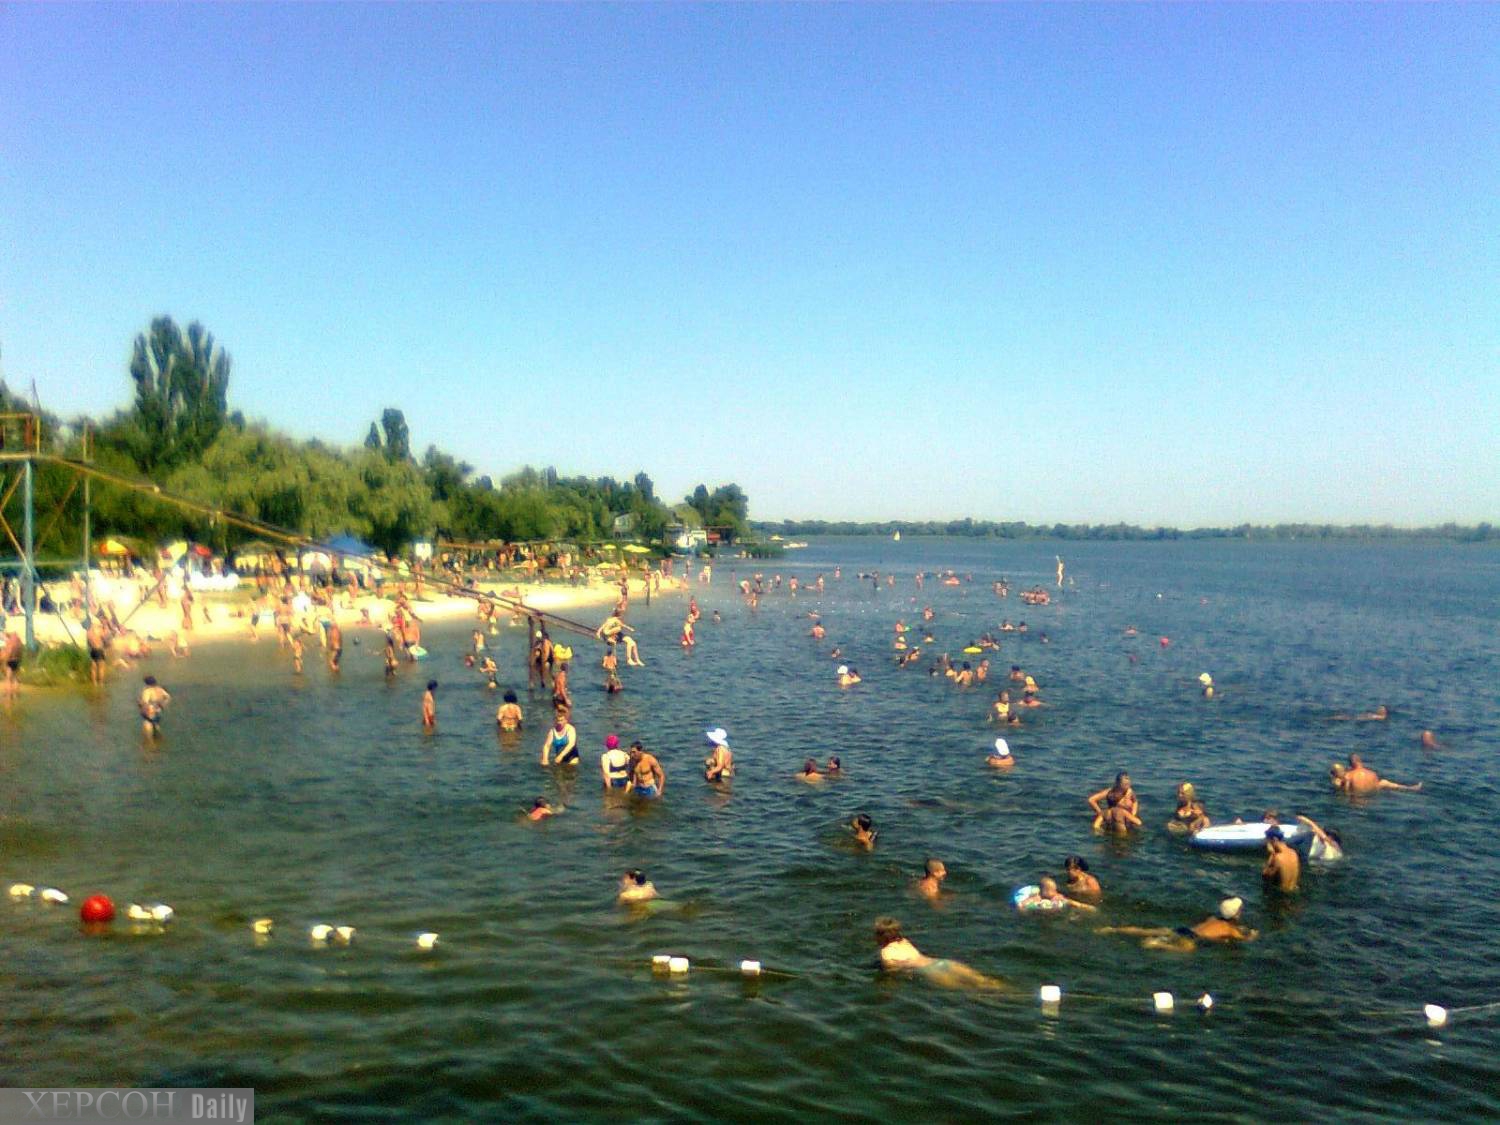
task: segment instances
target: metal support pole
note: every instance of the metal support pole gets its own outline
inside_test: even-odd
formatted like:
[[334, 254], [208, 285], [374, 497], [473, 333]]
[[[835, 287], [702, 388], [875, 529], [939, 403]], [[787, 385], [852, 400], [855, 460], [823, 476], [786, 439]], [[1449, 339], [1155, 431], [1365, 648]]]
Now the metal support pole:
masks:
[[25, 645], [28, 650], [35, 651], [36, 645], [34, 618], [36, 606], [34, 545], [33, 540], [33, 462], [28, 458], [23, 464], [23, 508], [24, 514], [21, 589], [25, 620]]
[[[89, 538], [92, 533], [90, 526], [89, 488], [90, 478], [86, 476], [84, 480], [84, 628], [89, 628], [93, 623], [93, 589], [90, 585], [89, 574], [90, 550]], [[89, 429], [84, 427], [84, 460], [89, 460]]]

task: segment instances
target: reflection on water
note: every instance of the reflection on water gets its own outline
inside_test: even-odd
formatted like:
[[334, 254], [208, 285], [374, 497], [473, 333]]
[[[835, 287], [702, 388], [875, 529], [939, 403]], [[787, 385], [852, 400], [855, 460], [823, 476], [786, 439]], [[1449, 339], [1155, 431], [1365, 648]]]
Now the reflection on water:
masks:
[[[1016, 588], [1053, 580], [1050, 544], [825, 540], [764, 570], [830, 576], [825, 595], [769, 593], [752, 614], [733, 596], [734, 566], [718, 566], [694, 652], [676, 646], [683, 601], [667, 597], [633, 610], [648, 668], [625, 671], [626, 692], [608, 697], [595, 656], [580, 643], [573, 678], [584, 767], [575, 773], [538, 765], [546, 699], [526, 693], [520, 629], [497, 639], [503, 684], [517, 687], [529, 722], [519, 737], [496, 734], [497, 695], [462, 666], [468, 623], [431, 631], [432, 659], [385, 684], [374, 633], [349, 646], [339, 679], [311, 660], [299, 681], [268, 641], [152, 665], [175, 695], [160, 747], [143, 747], [127, 682], [97, 700], [28, 698], [0, 721], [0, 878], [68, 888], [73, 908], [0, 902], [1, 1082], [256, 1085], [262, 1114], [363, 1116], [379, 1105], [422, 1117], [888, 1115], [951, 1119], [1005, 1111], [1069, 1117], [1105, 1096], [1131, 1117], [1180, 1116], [1182, 1105], [1306, 1118], [1327, 1112], [1471, 1118], [1496, 1114], [1493, 1020], [1461, 1021], [1437, 1034], [1420, 1025], [1420, 1004], [1500, 1000], [1493, 954], [1500, 872], [1488, 830], [1496, 793], [1496, 557], [1455, 547], [1202, 544], [1067, 544], [1069, 587], [1049, 608], [996, 600], [988, 583], [1004, 573]], [[1343, 832], [1350, 861], [1306, 876], [1296, 899], [1267, 900], [1255, 857], [1196, 853], [1163, 831], [1177, 782], [1191, 779], [1216, 820], [1302, 811]], [[1005, 616], [1032, 629], [1003, 636], [996, 671], [1022, 664], [1049, 702], [1007, 735], [1019, 764], [1005, 774], [984, 767], [996, 682], [964, 692], [892, 659], [892, 625], [933, 605], [935, 650], [954, 653]], [[871, 922], [894, 912], [920, 947], [1016, 982], [1015, 999], [980, 998], [877, 977]], [[1162, 955], [1093, 931], [1095, 924], [1176, 926], [1203, 918], [1226, 892], [1240, 894], [1263, 939], [1243, 948]], [[1008, 905], [1012, 888], [1058, 870], [1067, 853], [1083, 854], [1107, 890], [1099, 917], [1021, 915]], [[596, 758], [608, 730], [657, 751], [669, 775], [665, 799], [653, 804], [601, 796]], [[1092, 835], [1083, 799], [1123, 769], [1131, 772], [1149, 831], [1128, 841]], [[82, 936], [72, 909], [91, 892], [177, 907], [174, 925]], [[1354, 749], [1391, 777], [1426, 780], [1428, 792], [1344, 803], [1326, 788], [1326, 765]], [[641, 866], [676, 908], [636, 914], [613, 904], [620, 872]], [[739, 774], [726, 791], [702, 783], [705, 729], [727, 727]], [[940, 910], [909, 892], [925, 858], [937, 855], [950, 872]], [[1214, 1013], [1151, 1014], [1154, 990], [1217, 997]], [[803, 759], [840, 755], [849, 776], [814, 787], [792, 780]], [[873, 854], [848, 847], [847, 822], [867, 810], [881, 832]], [[306, 932], [315, 922], [358, 926], [352, 945], [314, 948]], [[428, 675], [440, 680], [438, 732], [422, 735], [418, 699]], [[951, 565], [975, 582], [915, 590], [912, 571]], [[653, 953], [683, 953], [703, 970], [672, 978], [652, 974]], [[1390, 704], [1387, 723], [1331, 723], [1331, 712]], [[833, 681], [835, 643], [866, 681], [844, 692]], [[1050, 1015], [1030, 999], [1041, 982], [1062, 984], [1068, 998]], [[748, 956], [783, 974], [745, 982], [732, 969]], [[564, 810], [536, 824], [520, 815], [540, 795]], [[1434, 727], [1449, 747], [1436, 755], [1417, 748], [1419, 729]], [[257, 945], [248, 924], [261, 915], [278, 920], [272, 938]], [[855, 579], [873, 568], [901, 576], [894, 590]], [[813, 608], [830, 631], [823, 643], [806, 636]], [[1219, 694], [1205, 701], [1196, 681], [1207, 670]], [[442, 935], [431, 952], [414, 944], [424, 930]]]

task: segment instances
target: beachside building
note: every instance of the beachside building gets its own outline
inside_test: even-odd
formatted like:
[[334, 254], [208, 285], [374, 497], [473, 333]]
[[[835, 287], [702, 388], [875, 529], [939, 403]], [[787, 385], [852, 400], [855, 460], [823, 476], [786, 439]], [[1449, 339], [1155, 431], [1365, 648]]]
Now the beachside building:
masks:
[[707, 546], [709, 539], [708, 532], [701, 528], [690, 528], [681, 523], [668, 525], [665, 532], [665, 541], [671, 547], [679, 551], [695, 552]]

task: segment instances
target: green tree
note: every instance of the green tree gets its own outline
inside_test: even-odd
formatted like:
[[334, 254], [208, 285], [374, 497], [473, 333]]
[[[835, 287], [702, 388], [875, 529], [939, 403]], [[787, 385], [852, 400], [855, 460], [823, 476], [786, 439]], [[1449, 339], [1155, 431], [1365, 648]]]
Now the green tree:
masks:
[[200, 323], [191, 322], [185, 334], [169, 316], [153, 319], [149, 331], [136, 337], [129, 369], [135, 388], [134, 407], [121, 431], [136, 464], [147, 474], [197, 456], [216, 438], [227, 417], [227, 392], [232, 360]]
[[384, 434], [382, 450], [386, 459], [392, 462], [403, 462], [411, 460], [409, 431], [402, 410], [395, 408], [387, 408], [382, 413], [381, 424]]

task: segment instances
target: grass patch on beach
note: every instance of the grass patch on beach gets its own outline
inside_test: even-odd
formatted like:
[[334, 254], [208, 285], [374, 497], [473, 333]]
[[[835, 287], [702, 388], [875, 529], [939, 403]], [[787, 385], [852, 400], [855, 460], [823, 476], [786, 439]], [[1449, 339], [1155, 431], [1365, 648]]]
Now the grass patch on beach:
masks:
[[90, 681], [89, 655], [82, 649], [73, 645], [48, 645], [24, 656], [18, 676], [21, 683], [34, 686], [50, 686], [87, 685]]

